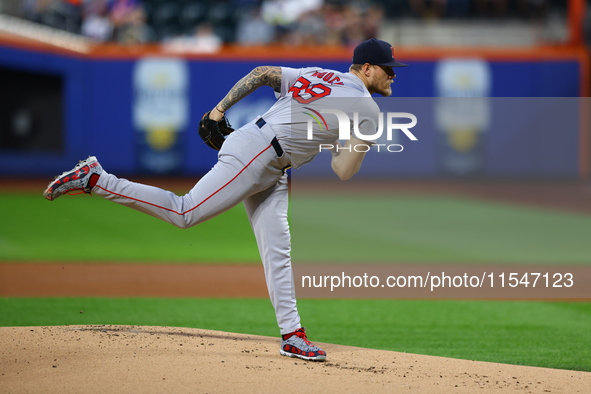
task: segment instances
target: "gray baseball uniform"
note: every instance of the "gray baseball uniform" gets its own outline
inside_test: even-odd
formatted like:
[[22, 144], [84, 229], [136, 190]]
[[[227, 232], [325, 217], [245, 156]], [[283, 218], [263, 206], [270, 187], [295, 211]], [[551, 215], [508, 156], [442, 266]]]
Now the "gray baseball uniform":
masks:
[[[312, 160], [319, 153], [319, 144], [334, 144], [340, 134], [337, 117], [322, 110], [337, 109], [348, 114], [351, 120], [357, 112], [359, 128], [362, 134], [369, 135], [375, 132], [379, 109], [361, 80], [352, 74], [317, 68], [282, 68], [281, 92], [277, 93], [278, 101], [261, 117], [231, 133], [220, 150], [217, 163], [184, 197], [155, 187], [131, 182], [103, 171], [92, 192], [110, 200], [156, 217], [181, 228], [187, 228], [203, 222], [243, 202], [257, 241], [271, 301], [274, 307], [281, 334], [287, 334], [301, 327], [296, 302], [290, 255], [290, 235], [287, 215], [288, 209], [288, 181], [285, 169], [290, 166], [296, 168]], [[313, 139], [308, 139], [308, 125], [313, 118], [314, 122]]]

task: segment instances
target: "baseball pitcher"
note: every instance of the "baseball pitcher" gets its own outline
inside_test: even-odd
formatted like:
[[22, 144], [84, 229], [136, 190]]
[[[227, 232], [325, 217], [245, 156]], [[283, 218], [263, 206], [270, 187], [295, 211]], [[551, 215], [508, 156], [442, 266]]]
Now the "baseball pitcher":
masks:
[[[181, 228], [189, 228], [210, 219], [243, 202], [257, 242], [264, 269], [267, 287], [282, 337], [280, 355], [316, 361], [326, 360], [326, 353], [308, 340], [297, 309], [290, 255], [290, 235], [288, 223], [288, 179], [285, 169], [297, 168], [311, 161], [320, 152], [319, 144], [333, 145], [331, 164], [333, 171], [344, 181], [358, 172], [366, 152], [374, 142], [368, 137], [376, 132], [379, 109], [371, 95], [375, 93], [390, 97], [395, 74], [392, 67], [407, 66], [395, 60], [391, 44], [371, 38], [355, 47], [351, 66], [348, 73], [318, 68], [257, 67], [235, 84], [223, 99], [200, 120], [199, 134], [209, 146], [219, 151], [217, 164], [186, 194], [180, 197], [169, 191], [119, 178], [103, 169], [94, 155], [54, 179], [43, 194], [50, 201], [73, 191], [92, 193], [156, 217]], [[243, 98], [264, 85], [272, 87], [278, 100], [266, 113], [236, 130], [232, 129], [224, 113]], [[355, 112], [359, 129], [342, 145], [339, 141], [339, 118], [329, 111], [336, 105], [352, 119]], [[318, 126], [310, 132], [311, 121]], [[350, 149], [353, 145], [364, 149]]]

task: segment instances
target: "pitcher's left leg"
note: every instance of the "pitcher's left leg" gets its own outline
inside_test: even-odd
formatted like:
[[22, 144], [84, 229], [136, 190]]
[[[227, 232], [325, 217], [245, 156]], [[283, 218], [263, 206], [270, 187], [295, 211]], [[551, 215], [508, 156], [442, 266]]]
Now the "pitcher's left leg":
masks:
[[295, 291], [290, 254], [291, 249], [289, 228], [287, 215], [288, 211], [288, 194], [287, 177], [285, 173], [275, 185], [248, 198], [244, 202], [248, 216], [255, 234], [259, 250], [264, 267], [266, 281], [271, 301], [274, 307], [278, 324], [282, 335], [280, 354], [286, 356], [299, 358], [312, 361], [326, 361], [326, 353], [308, 340], [305, 329], [301, 327], [299, 314], [297, 309]]
[[260, 255], [263, 263], [266, 281], [271, 301], [275, 309], [278, 323], [282, 334], [290, 333], [301, 327], [299, 314], [297, 309], [290, 254], [291, 249], [289, 228], [287, 215], [288, 209], [288, 195], [287, 174], [284, 174], [276, 184], [268, 189], [253, 195], [243, 201], [252, 227], [256, 237]]

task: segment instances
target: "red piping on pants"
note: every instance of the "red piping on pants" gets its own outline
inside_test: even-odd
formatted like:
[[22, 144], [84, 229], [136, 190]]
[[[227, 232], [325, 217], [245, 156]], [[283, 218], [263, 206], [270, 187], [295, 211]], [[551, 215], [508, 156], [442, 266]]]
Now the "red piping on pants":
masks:
[[184, 212], [178, 212], [168, 208], [164, 207], [145, 201], [134, 198], [113, 192], [102, 187], [98, 185], [95, 186], [111, 194], [132, 200], [147, 204], [179, 215], [183, 215], [197, 208], [223, 189], [238, 177], [248, 166], [262, 154], [269, 149], [273, 145], [269, 145], [263, 150], [258, 154], [237, 173], [234, 177], [225, 184], [202, 201], [194, 207]]

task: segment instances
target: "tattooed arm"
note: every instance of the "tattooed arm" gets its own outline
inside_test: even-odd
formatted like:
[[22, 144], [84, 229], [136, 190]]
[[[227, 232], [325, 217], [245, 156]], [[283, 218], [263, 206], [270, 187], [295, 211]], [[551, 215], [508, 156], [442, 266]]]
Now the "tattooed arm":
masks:
[[223, 114], [236, 103], [263, 85], [270, 86], [276, 91], [280, 91], [281, 87], [281, 68], [273, 66], [259, 66], [254, 69], [248, 74], [236, 83], [227, 94], [216, 106], [210, 113], [210, 118], [214, 120], [218, 120], [222, 118]]

